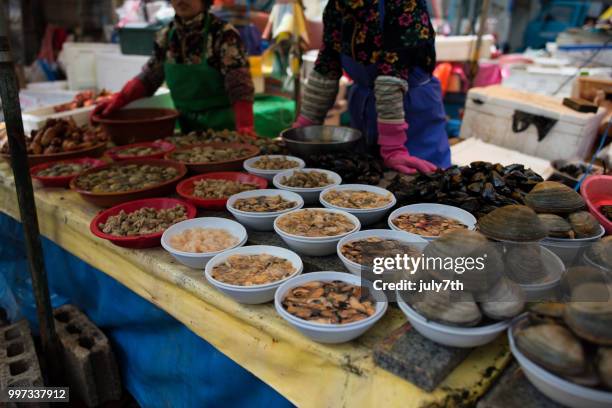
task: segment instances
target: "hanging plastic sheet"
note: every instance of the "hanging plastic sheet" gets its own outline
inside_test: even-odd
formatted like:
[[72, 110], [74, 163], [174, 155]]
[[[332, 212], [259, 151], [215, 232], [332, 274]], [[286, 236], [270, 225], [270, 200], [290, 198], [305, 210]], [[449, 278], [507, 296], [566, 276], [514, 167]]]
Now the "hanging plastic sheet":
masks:
[[[77, 306], [87, 314], [108, 336], [120, 365], [123, 384], [143, 407], [290, 407], [290, 403], [275, 391], [211, 346], [165, 312], [137, 295], [105, 274], [81, 261], [47, 239], [42, 239], [53, 307], [69, 302]], [[36, 329], [35, 311], [28, 273], [21, 225], [6, 214], [0, 214], [0, 272], [12, 290], [3, 292], [7, 296], [12, 291], [21, 311]], [[7, 288], [0, 283], [0, 291]]]

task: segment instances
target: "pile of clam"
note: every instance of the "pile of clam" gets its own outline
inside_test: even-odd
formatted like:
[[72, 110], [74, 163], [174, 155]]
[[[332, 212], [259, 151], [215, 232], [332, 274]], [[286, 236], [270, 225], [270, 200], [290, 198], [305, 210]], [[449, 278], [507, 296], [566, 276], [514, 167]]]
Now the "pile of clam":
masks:
[[513, 330], [516, 346], [527, 358], [550, 372], [582, 386], [612, 390], [612, 287], [602, 282], [584, 282], [572, 289], [571, 300], [567, 303], [542, 303], [532, 305], [527, 318], [518, 322]]
[[602, 232], [602, 227], [595, 217], [588, 212], [584, 211], [585, 203], [582, 197], [574, 190], [563, 184], [551, 181], [547, 181], [537, 184], [525, 198], [525, 203], [538, 213], [538, 217], [546, 228], [548, 237], [570, 239], [592, 238], [597, 236]]
[[440, 282], [447, 280], [461, 281], [464, 290], [458, 291], [442, 290], [438, 291], [432, 290], [421, 293], [411, 293], [403, 296], [405, 301], [411, 305], [416, 311], [429, 320], [452, 326], [471, 327], [491, 324], [496, 320], [508, 320], [524, 311], [525, 297], [522, 289], [518, 284], [504, 276], [503, 257], [496, 247], [481, 233], [464, 229], [450, 231], [428, 244], [424, 251], [424, 257], [431, 259], [463, 259], [484, 257], [484, 268], [467, 270], [460, 274], [456, 273], [456, 269], [447, 269], [436, 263], [405, 277], [410, 280], [424, 282], [434, 280]]

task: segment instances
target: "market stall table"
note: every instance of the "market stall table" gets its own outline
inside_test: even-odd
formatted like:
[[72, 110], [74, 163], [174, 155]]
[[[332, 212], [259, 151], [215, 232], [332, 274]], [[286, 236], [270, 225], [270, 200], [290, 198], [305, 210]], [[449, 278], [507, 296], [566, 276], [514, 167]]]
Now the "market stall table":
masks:
[[[429, 393], [375, 365], [373, 358], [373, 347], [406, 321], [398, 308], [390, 308], [386, 316], [371, 330], [356, 341], [336, 346], [323, 345], [311, 341], [292, 328], [276, 313], [272, 304], [252, 306], [238, 304], [209, 285], [202, 272], [181, 266], [163, 249], [128, 250], [94, 237], [89, 230], [89, 222], [100, 209], [84, 202], [77, 194], [67, 190], [35, 188], [39, 221], [42, 233], [58, 245], [121, 283], [140, 296], [166, 311], [202, 338], [298, 406], [402, 406], [406, 407], [462, 405], [481, 396], [510, 358], [503, 336], [490, 345], [473, 350], [468, 356], [433, 392]], [[0, 211], [18, 220], [18, 209], [12, 176], [6, 163], [0, 163]], [[339, 260], [328, 258], [305, 258], [306, 271], [321, 270], [324, 266], [341, 268]], [[252, 233], [250, 240], [271, 240], [278, 244], [273, 233]]]

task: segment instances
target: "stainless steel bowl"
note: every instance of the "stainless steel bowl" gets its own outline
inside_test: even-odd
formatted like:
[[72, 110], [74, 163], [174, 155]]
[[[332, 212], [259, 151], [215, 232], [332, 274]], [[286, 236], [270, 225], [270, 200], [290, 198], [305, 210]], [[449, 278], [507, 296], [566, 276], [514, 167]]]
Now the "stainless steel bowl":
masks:
[[338, 152], [349, 152], [355, 148], [359, 142], [362, 136], [361, 131], [347, 127], [327, 126], [307, 126], [307, 127], [288, 129], [281, 132], [281, 136], [287, 147], [292, 154], [301, 157], [306, 157], [315, 154]]

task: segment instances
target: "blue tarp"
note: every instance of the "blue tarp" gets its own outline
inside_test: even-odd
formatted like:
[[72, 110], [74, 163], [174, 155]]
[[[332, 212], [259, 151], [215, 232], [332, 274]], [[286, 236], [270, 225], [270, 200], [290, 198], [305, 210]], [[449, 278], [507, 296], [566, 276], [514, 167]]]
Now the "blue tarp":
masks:
[[[123, 384], [143, 407], [287, 407], [292, 405], [279, 394], [193, 333], [183, 325], [165, 312], [137, 295], [110, 277], [73, 256], [52, 242], [43, 238], [43, 246], [53, 306], [69, 303], [76, 305], [87, 314], [110, 339], [120, 366]], [[0, 273], [5, 279], [0, 281], [0, 295], [5, 306], [10, 308], [11, 300], [6, 284], [10, 287], [23, 315], [36, 327], [35, 312], [24, 249], [21, 224], [0, 212]]]

